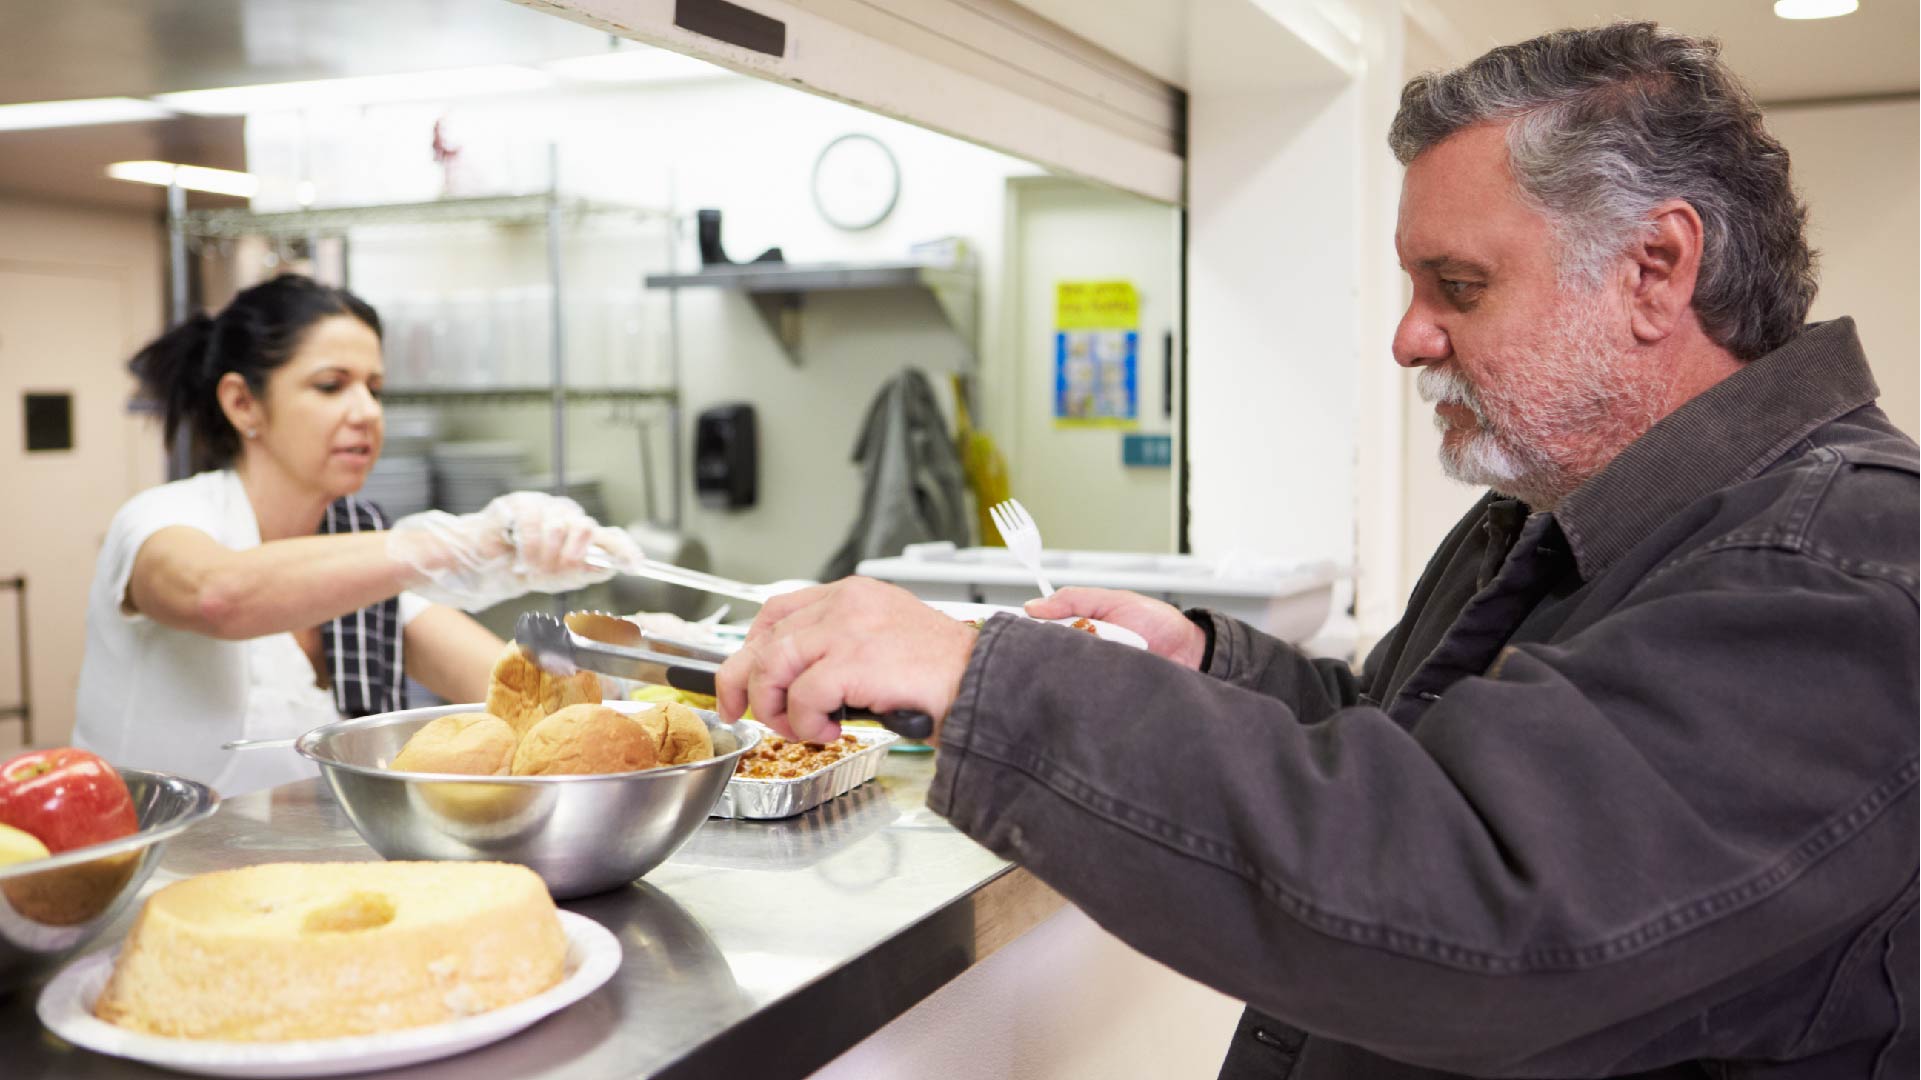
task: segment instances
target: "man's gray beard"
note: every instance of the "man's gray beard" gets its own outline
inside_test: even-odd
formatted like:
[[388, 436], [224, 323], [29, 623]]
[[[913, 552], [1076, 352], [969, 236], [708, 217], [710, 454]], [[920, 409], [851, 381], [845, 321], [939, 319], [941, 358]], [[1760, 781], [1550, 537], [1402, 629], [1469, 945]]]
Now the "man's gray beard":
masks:
[[1499, 421], [1493, 420], [1479, 390], [1455, 370], [1428, 366], [1419, 373], [1417, 387], [1423, 401], [1459, 404], [1473, 412], [1478, 430], [1464, 442], [1451, 446], [1444, 439], [1450, 425], [1436, 411], [1433, 421], [1444, 437], [1439, 456], [1445, 474], [1453, 479], [1521, 499], [1534, 509], [1551, 509], [1588, 478], [1552, 453], [1574, 433], [1617, 428], [1627, 433], [1623, 445], [1652, 424], [1654, 414], [1649, 387], [1636, 386], [1618, 362], [1619, 351], [1607, 343], [1599, 305], [1588, 297], [1574, 296], [1561, 307], [1526, 369], [1533, 396], [1525, 402], [1504, 401]]

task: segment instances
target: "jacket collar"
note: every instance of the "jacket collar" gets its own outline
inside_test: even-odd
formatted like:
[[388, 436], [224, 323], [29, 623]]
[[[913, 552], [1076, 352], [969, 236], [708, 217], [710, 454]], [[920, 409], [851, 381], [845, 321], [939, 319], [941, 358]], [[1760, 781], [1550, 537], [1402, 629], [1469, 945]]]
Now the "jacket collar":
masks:
[[1757, 475], [1824, 423], [1874, 401], [1878, 394], [1851, 317], [1809, 325], [1789, 343], [1753, 361], [1666, 416], [1566, 499], [1555, 511], [1584, 579], [1592, 580], [1679, 510], [1712, 492]]

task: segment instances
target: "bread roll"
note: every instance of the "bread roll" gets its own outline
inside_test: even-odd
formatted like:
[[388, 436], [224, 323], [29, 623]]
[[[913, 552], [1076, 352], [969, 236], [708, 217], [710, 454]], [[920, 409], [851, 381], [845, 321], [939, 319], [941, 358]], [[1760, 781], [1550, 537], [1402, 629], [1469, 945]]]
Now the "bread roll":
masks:
[[388, 766], [397, 771], [478, 775], [509, 775], [517, 741], [516, 732], [503, 720], [487, 713], [456, 713], [437, 718], [415, 732]]
[[598, 678], [593, 672], [580, 671], [570, 676], [557, 677], [544, 671], [517, 644], [509, 642], [493, 668], [485, 711], [509, 723], [517, 737], [522, 737], [544, 717], [568, 706], [583, 703], [599, 704], [602, 700]]
[[565, 707], [538, 721], [523, 736], [514, 756], [512, 775], [581, 775], [626, 772], [655, 767], [658, 762], [658, 741], [641, 725], [622, 713], [598, 704], [579, 704]]
[[713, 756], [712, 739], [706, 725], [699, 715], [685, 705], [675, 702], [665, 702], [635, 714], [633, 719], [649, 732], [657, 746], [657, 758], [660, 765], [675, 765], [708, 759]]

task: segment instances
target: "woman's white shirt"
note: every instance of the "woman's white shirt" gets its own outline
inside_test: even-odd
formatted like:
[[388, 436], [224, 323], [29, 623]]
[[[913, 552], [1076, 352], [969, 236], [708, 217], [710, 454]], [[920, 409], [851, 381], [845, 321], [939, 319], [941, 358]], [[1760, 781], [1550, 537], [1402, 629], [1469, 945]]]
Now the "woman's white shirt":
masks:
[[[144, 491], [123, 505], [110, 525], [98, 559], [88, 601], [86, 646], [80, 679], [74, 742], [117, 765], [174, 773], [210, 784], [225, 797], [316, 775], [316, 768], [290, 749], [222, 750], [226, 740], [290, 738], [339, 717], [330, 695], [316, 684], [314, 667], [291, 633], [278, 633], [243, 641], [228, 641], [165, 626], [123, 607], [136, 554], [153, 533], [170, 526], [192, 526], [232, 550], [248, 550], [261, 544], [256, 517], [237, 473], [219, 469]], [[401, 593], [399, 615], [403, 626], [429, 604], [415, 594]]]

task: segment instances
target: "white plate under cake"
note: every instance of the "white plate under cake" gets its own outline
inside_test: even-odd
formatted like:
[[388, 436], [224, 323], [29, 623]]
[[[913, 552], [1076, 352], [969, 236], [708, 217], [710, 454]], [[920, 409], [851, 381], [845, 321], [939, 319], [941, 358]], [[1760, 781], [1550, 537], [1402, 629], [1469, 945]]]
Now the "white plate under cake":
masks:
[[522, 867], [479, 863], [272, 864], [187, 879], [154, 894], [122, 949], [77, 960], [51, 982], [38, 1001], [41, 1021], [62, 1038], [99, 1052], [210, 1075], [310, 1076], [389, 1067], [453, 1054], [503, 1037], [588, 994], [612, 974], [621, 958], [618, 940], [590, 919], [555, 910], [540, 880]]

